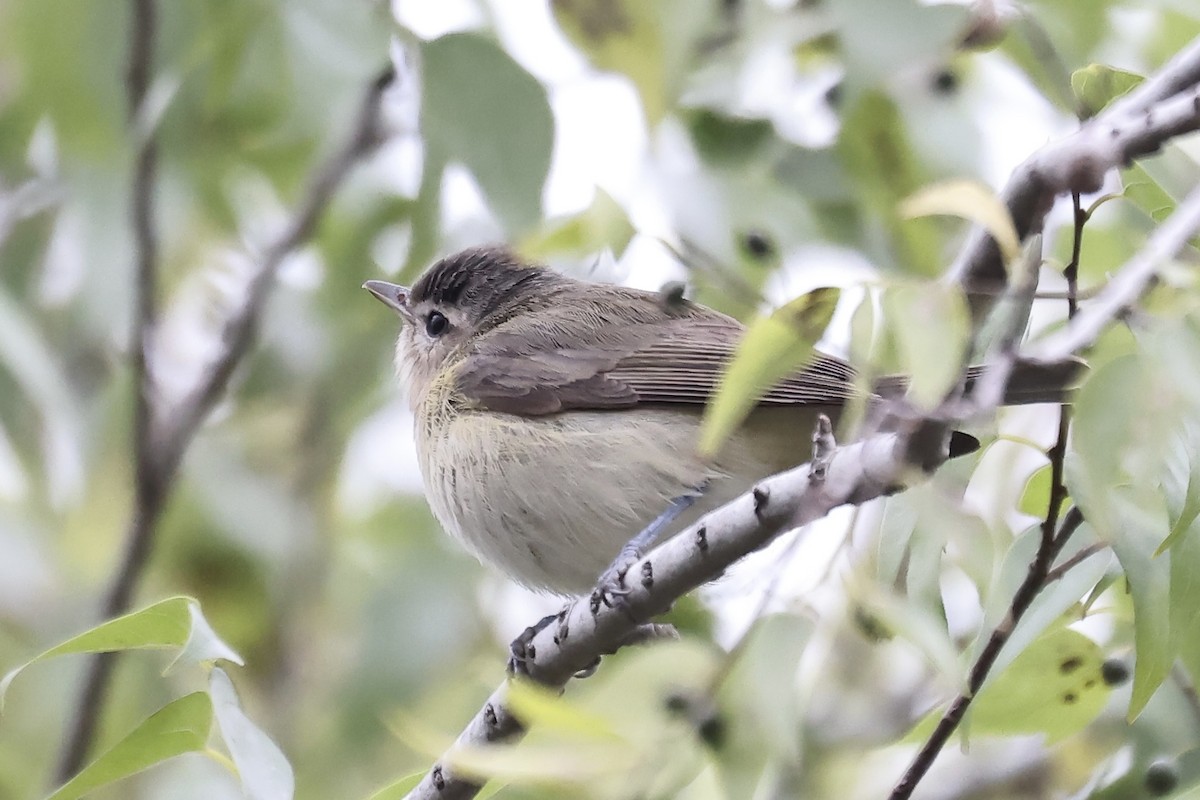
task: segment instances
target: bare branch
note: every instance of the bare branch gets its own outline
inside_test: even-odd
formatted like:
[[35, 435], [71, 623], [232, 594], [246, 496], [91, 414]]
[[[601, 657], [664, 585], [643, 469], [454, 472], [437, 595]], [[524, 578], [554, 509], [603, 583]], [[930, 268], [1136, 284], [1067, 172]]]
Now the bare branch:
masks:
[[[562, 687], [577, 672], [595, 661], [598, 655], [616, 649], [642, 623], [669, 609], [675, 599], [721, 575], [729, 565], [751, 552], [758, 550], [787, 530], [820, 518], [833, 509], [846, 504], [858, 505], [891, 492], [920, 473], [903, 460], [907, 448], [906, 435], [888, 433], [836, 449], [828, 457], [823, 481], [811, 481], [809, 463], [769, 478], [659, 546], [629, 568], [628, 575], [642, 575], [642, 581], [634, 581], [623, 603], [591, 609], [585, 601], [573, 604], [557, 624], [551, 624], [532, 640], [525, 665], [530, 677], [549, 687]], [[479, 786], [477, 776], [461, 773], [454, 764], [455, 749], [517, 738], [524, 730], [506, 709], [507, 682], [499, 686], [451, 747], [409, 795], [410, 800], [457, 800], [473, 797]]]
[[981, 688], [998, 656], [1022, 617], [1046, 583], [1046, 576], [1054, 559], [1084, 519], [1077, 508], [1072, 508], [1064, 518], [1062, 526], [1057, 535], [1044, 540], [1024, 581], [1015, 594], [1005, 619], [995, 628], [968, 676], [967, 689], [954, 700], [891, 794], [888, 800], [907, 800], [957, 728], [975, 696]]
[[[104, 601], [102, 616], [114, 617], [128, 607], [135, 584], [149, 556], [153, 523], [161, 509], [163, 483], [156, 470], [150, 442], [153, 419], [151, 382], [147, 365], [147, 348], [155, 326], [158, 259], [158, 235], [155, 222], [154, 197], [158, 157], [157, 131], [151, 128], [136, 138], [130, 212], [136, 261], [134, 318], [131, 332], [130, 355], [135, 398], [132, 440], [135, 482], [135, 514], [118, 573]], [[81, 769], [93, 740], [103, 698], [115, 660], [111, 653], [93, 657], [55, 775], [60, 784]], [[155, 0], [132, 0], [132, 30], [126, 76], [129, 128], [135, 132], [148, 94], [157, 32], [157, 9]]]
[[[151, 78], [156, 9], [153, 0], [133, 0], [134, 22], [128, 71], [131, 127], [138, 145], [134, 168], [132, 218], [137, 259], [137, 297], [131, 356], [137, 397], [134, 415], [135, 505], [121, 564], [105, 599], [102, 612], [105, 619], [125, 612], [147, 563], [163, 507], [173, 485], [182, 456], [206, 415], [225, 390], [231, 375], [252, 346], [256, 329], [281, 262], [312, 235], [318, 219], [355, 163], [377, 145], [381, 137], [379, 114], [383, 94], [395, 75], [390, 66], [372, 80], [349, 138], [317, 172], [287, 228], [266, 250], [242, 305], [225, 325], [223, 351], [176, 409], [156, 409], [147, 356], [154, 330], [158, 239], [153, 214], [157, 145], [154, 127], [143, 131], [138, 124]], [[88, 754], [115, 662], [115, 652], [95, 655], [89, 663], [73, 721], [55, 774], [60, 783], [78, 772]]]
[[1200, 188], [1196, 188], [1184, 199], [1169, 218], [1151, 234], [1143, 248], [1121, 268], [1101, 293], [1086, 305], [1066, 328], [1038, 343], [1027, 353], [1030, 359], [1052, 363], [1061, 357], [1079, 352], [1093, 345], [1107, 326], [1122, 317], [1154, 283], [1162, 266], [1176, 255], [1200, 228]]
[[[970, 404], [947, 402], [937, 418], [910, 420], [904, 434], [882, 434], [833, 451], [823, 480], [813, 480], [809, 464], [772, 477], [664, 543], [629, 569], [629, 574], [653, 577], [633, 587], [624, 604], [592, 610], [578, 602], [532, 640], [526, 665], [529, 675], [547, 686], [561, 688], [575, 673], [617, 647], [642, 622], [669, 608], [674, 599], [721, 574], [734, 561], [766, 544], [791, 527], [809, 523], [841, 505], [857, 505], [898, 490], [940, 463], [927, 446], [969, 413], [988, 411], [977, 400]], [[1200, 99], [1192, 88], [1186, 96], [1170, 96], [1200, 81], [1194, 50], [1200, 52], [1199, 43], [1171, 62], [1137, 101], [1120, 104], [1087, 123], [1076, 133], [1039, 151], [1016, 171], [1004, 195], [1022, 239], [1038, 231], [1057, 194], [1067, 191], [1082, 193], [1098, 190], [1107, 171], [1157, 149], [1171, 137], [1200, 128]], [[1014, 596], [1007, 618], [992, 634], [969, 676], [968, 691], [955, 700], [893, 794], [893, 798], [908, 798], [957, 727], [1022, 615], [1048, 583], [1060, 576], [1052, 563], [1083, 520], [1079, 510], [1071, 508], [1055, 532], [1062, 496], [1062, 475], [1056, 472], [1041, 545], [1024, 583]], [[455, 750], [518, 738], [525, 730], [506, 708], [507, 684], [502, 684], [410, 795], [409, 800], [466, 800], [480, 789], [479, 777], [460, 772], [454, 763]], [[998, 248], [986, 233], [975, 232], [957, 259], [952, 275], [969, 294], [977, 321], [1006, 289], [1007, 279]], [[1152, 262], [1151, 275], [1162, 260], [1177, 251], [1200, 223], [1199, 201], [1190, 197], [1125, 268], [1140, 274], [1143, 260]], [[1104, 311], [1084, 312], [1066, 331], [1109, 324], [1142, 292], [1120, 291], [1121, 305], [1102, 304], [1104, 296], [1131, 281], [1144, 288], [1147, 278], [1111, 282], [1093, 304]], [[1093, 340], [1077, 335], [1072, 346], [1036, 347], [1033, 359], [1060, 363]], [[1064, 412], [1052, 460], [1062, 462], [1068, 418]], [[1006, 358], [1025, 358], [1013, 344]], [[1033, 282], [1023, 288], [1024, 299], [1032, 298]], [[1002, 389], [1008, 378], [1002, 373], [997, 377]], [[1079, 562], [1067, 561], [1062, 572]]]
[[[1107, 171], [1155, 151], [1171, 138], [1200, 128], [1200, 101], [1196, 92], [1199, 39], [1146, 84], [1153, 87], [1115, 104], [1082, 125], [1077, 132], [1041, 149], [1015, 171], [1001, 195], [1021, 239], [1040, 231], [1057, 195], [1068, 191], [1087, 193], [1099, 190]], [[966, 289], [974, 317], [982, 319], [1007, 282], [1004, 260], [995, 241], [983, 228], [975, 228], [949, 274]], [[1170, 87], [1176, 91], [1160, 97]]]
[[359, 159], [376, 147], [380, 140], [380, 109], [382, 96], [395, 77], [394, 68], [389, 65], [372, 82], [363, 99], [350, 137], [316, 173], [294, 216], [280, 236], [264, 251], [259, 269], [252, 279], [241, 307], [226, 320], [222, 336], [225, 348], [207, 369], [196, 386], [171, 412], [171, 419], [166, 422], [158, 445], [162, 450], [162, 464], [172, 472], [192, 436], [224, 391], [233, 373], [254, 342], [263, 309], [282, 261], [312, 235], [319, 217], [346, 176]]
[[1107, 543], [1095, 542], [1081, 549], [1063, 562], [1047, 572], [1045, 581], [1047, 585], [1061, 579], [1072, 569], [1092, 557], [1108, 549]]
[[[892, 800], [907, 798], [932, 765], [960, 722], [975, 694], [985, 681], [1006, 641], [1037, 594], [1096, 551], [1086, 548], [1053, 569], [1054, 559], [1083, 519], [1077, 509], [1072, 509], [1056, 536], [1061, 505], [1067, 496], [1064, 475], [1071, 411], [1069, 404], [1059, 406], [1059, 419], [1056, 440], [1048, 454], [1051, 468], [1050, 489], [1046, 512], [1041, 527], [1041, 539], [1036, 556], [1025, 581], [1014, 596], [1007, 619], [991, 633], [991, 637], [972, 667], [969, 689], [953, 703], [893, 791]], [[1084, 229], [1090, 214], [1081, 207], [1079, 192], [1073, 192], [1074, 217], [1072, 255], [1063, 272], [1067, 283], [1068, 319], [1073, 320], [1077, 312], [1077, 273], [1081, 257]], [[999, 368], [990, 368], [987, 373], [995, 371], [1007, 382], [1008, 372], [1016, 359], [1017, 330], [1012, 330], [1000, 353]], [[1025, 290], [1030, 300], [1037, 281], [1036, 266], [1027, 273]], [[997, 396], [991, 400], [993, 406], [1000, 401]]]
[[1105, 112], [1120, 116], [1143, 112], [1155, 104], [1187, 90], [1200, 83], [1200, 39], [1196, 39], [1170, 59], [1163, 67], [1125, 95], [1114, 101]]

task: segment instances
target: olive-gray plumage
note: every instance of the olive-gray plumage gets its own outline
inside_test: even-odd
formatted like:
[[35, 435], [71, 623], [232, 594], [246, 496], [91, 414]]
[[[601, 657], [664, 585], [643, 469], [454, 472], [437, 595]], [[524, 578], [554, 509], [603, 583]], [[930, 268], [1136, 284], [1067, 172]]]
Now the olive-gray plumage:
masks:
[[[736, 320], [696, 303], [665, 301], [659, 294], [582, 281], [524, 263], [502, 248], [466, 250], [437, 262], [409, 289], [373, 280], [364, 285], [403, 317], [395, 358], [414, 412], [419, 461], [430, 505], [443, 527], [481, 558], [530, 588], [564, 594], [587, 592], [629, 539], [658, 516], [675, 499], [705, 485], [704, 496], [669, 528], [674, 533], [767, 475], [806, 461], [816, 413], [835, 414], [856, 390], [850, 366], [826, 355], [772, 387], [715, 461], [703, 460], [694, 452], [700, 417], [745, 328]], [[1008, 402], [1049, 402], [1062, 397], [1064, 371], [1022, 367]], [[875, 388], [885, 392], [902, 387], [902, 380], [889, 378]]]

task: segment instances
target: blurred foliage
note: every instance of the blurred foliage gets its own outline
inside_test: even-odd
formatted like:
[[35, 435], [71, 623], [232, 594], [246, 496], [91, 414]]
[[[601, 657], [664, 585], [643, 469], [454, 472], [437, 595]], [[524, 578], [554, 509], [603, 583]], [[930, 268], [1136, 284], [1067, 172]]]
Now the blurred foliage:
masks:
[[[938, 180], [994, 184], [1036, 145], [1111, 101], [1200, 33], [1195, 4], [1165, 0], [1033, 0], [1018, 17], [991, 3], [721, 0], [467, 0], [449, 4], [323, 0], [176, 0], [161, 2], [152, 94], [161, 109], [156, 214], [161, 232], [161, 298], [153, 364], [162, 401], [173, 401], [220, 344], [217, 334], [260, 254], [301, 200], [320, 160], [346, 135], [366, 83], [392, 58], [401, 77], [387, 99], [388, 143], [349, 176], [310, 242], [285, 263], [252, 354], [187, 456], [137, 596], [153, 614], [72, 638], [90, 626], [121, 553], [131, 511], [129, 341], [134, 254], [127, 216], [133, 155], [124, 84], [131, 12], [122, 4], [0, 1], [0, 665], [6, 671], [63, 641], [66, 651], [182, 646], [200, 618], [247, 663], [226, 673], [208, 666], [212, 648], [163, 676], [163, 654], [134, 651], [121, 659], [102, 721], [94, 766], [73, 785], [96, 799], [282, 797], [314, 798], [397, 797], [474, 712], [501, 674], [507, 640], [551, 606], [516, 592], [445, 540], [418, 494], [407, 412], [391, 377], [395, 322], [357, 288], [367, 277], [414, 275], [435, 256], [484, 239], [504, 239], [560, 269], [647, 284], [685, 278], [692, 297], [750, 320], [826, 285], [841, 288], [837, 312], [820, 304], [819, 325], [774, 335], [729, 403], [731, 426], [753, 387], [801, 356], [773, 344], [810, 346], [823, 329], [866, 376], [908, 371], [919, 403], [932, 404], [952, 381], [969, 345], [962, 297], [937, 281], [966, 231], [963, 219], [909, 217], [902, 202]], [[954, 696], [1029, 568], [1049, 494], [1053, 413], [1013, 412], [982, 426], [983, 451], [945, 466], [934, 483], [865, 509], [832, 564], [794, 582], [777, 555], [756, 561], [775, 600], [765, 616], [690, 597], [672, 612], [683, 642], [620, 653], [558, 700], [529, 692], [517, 705], [535, 731], [519, 745], [469, 755], [501, 798], [881, 797], [894, 781], [926, 714]], [[1191, 253], [1167, 274], [1130, 329], [1114, 329], [1101, 340], [1075, 407], [1067, 489], [1088, 519], [1061, 558], [1110, 545], [1047, 587], [1015, 630], [964, 731], [973, 750], [943, 752], [937, 780], [943, 797], [1195, 797], [1200, 785], [1200, 615], [1200, 300]], [[1081, 288], [1100, 288], [1200, 177], [1192, 141], [1124, 169], [1084, 231]], [[9, 689], [0, 726], [0, 798], [45, 796], [79, 680], [79, 654], [32, 664]], [[1057, 291], [1071, 250], [1071, 216], [1053, 214], [1046, 228], [1042, 288]], [[997, 225], [989, 198], [976, 194], [937, 209]], [[1130, 686], [1094, 683], [1105, 657], [1132, 664]], [[1064, 303], [1046, 299], [1035, 306], [1031, 328], [1060, 325]], [[609, 142], [638, 141], [613, 171]], [[615, 83], [629, 106], [604, 101]]]

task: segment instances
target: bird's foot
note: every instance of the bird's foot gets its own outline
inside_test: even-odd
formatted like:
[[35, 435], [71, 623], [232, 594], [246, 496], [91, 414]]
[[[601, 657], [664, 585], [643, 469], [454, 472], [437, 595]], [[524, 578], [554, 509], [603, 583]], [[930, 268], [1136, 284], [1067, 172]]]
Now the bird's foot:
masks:
[[546, 616], [533, 625], [528, 627], [515, 639], [510, 644], [510, 655], [506, 669], [509, 676], [515, 675], [529, 676], [529, 664], [536, 659], [536, 650], [534, 646], [534, 640], [538, 634], [551, 624], [564, 618], [571, 606], [569, 605], [562, 611]]
[[[698, 487], [688, 494], [675, 498], [660, 515], [622, 547], [617, 557], [601, 575], [590, 599], [590, 605], [593, 615], [599, 612], [601, 606], [614, 607], [623, 607], [625, 597], [631, 591], [626, 581], [628, 570], [642, 558], [648, 548], [656, 541], [660, 534], [699, 498], [707, 488], [706, 484]], [[642, 585], [652, 584], [652, 570], [642, 569]]]

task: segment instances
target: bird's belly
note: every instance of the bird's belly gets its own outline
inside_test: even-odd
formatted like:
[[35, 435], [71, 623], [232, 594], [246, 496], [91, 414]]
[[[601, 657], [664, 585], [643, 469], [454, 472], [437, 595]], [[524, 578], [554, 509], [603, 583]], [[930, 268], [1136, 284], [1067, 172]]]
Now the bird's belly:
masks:
[[481, 559], [533, 589], [563, 594], [586, 593], [631, 537], [662, 513], [674, 499], [706, 485], [703, 498], [669, 530], [674, 532], [767, 474], [805, 459], [809, 428], [796, 429], [794, 437], [736, 437], [716, 464], [704, 462], [694, 454], [700, 415], [677, 410], [639, 408], [634, 411], [575, 411], [535, 418], [469, 411], [424, 417], [432, 422], [417, 431], [422, 472], [432, 510], [447, 531]]

